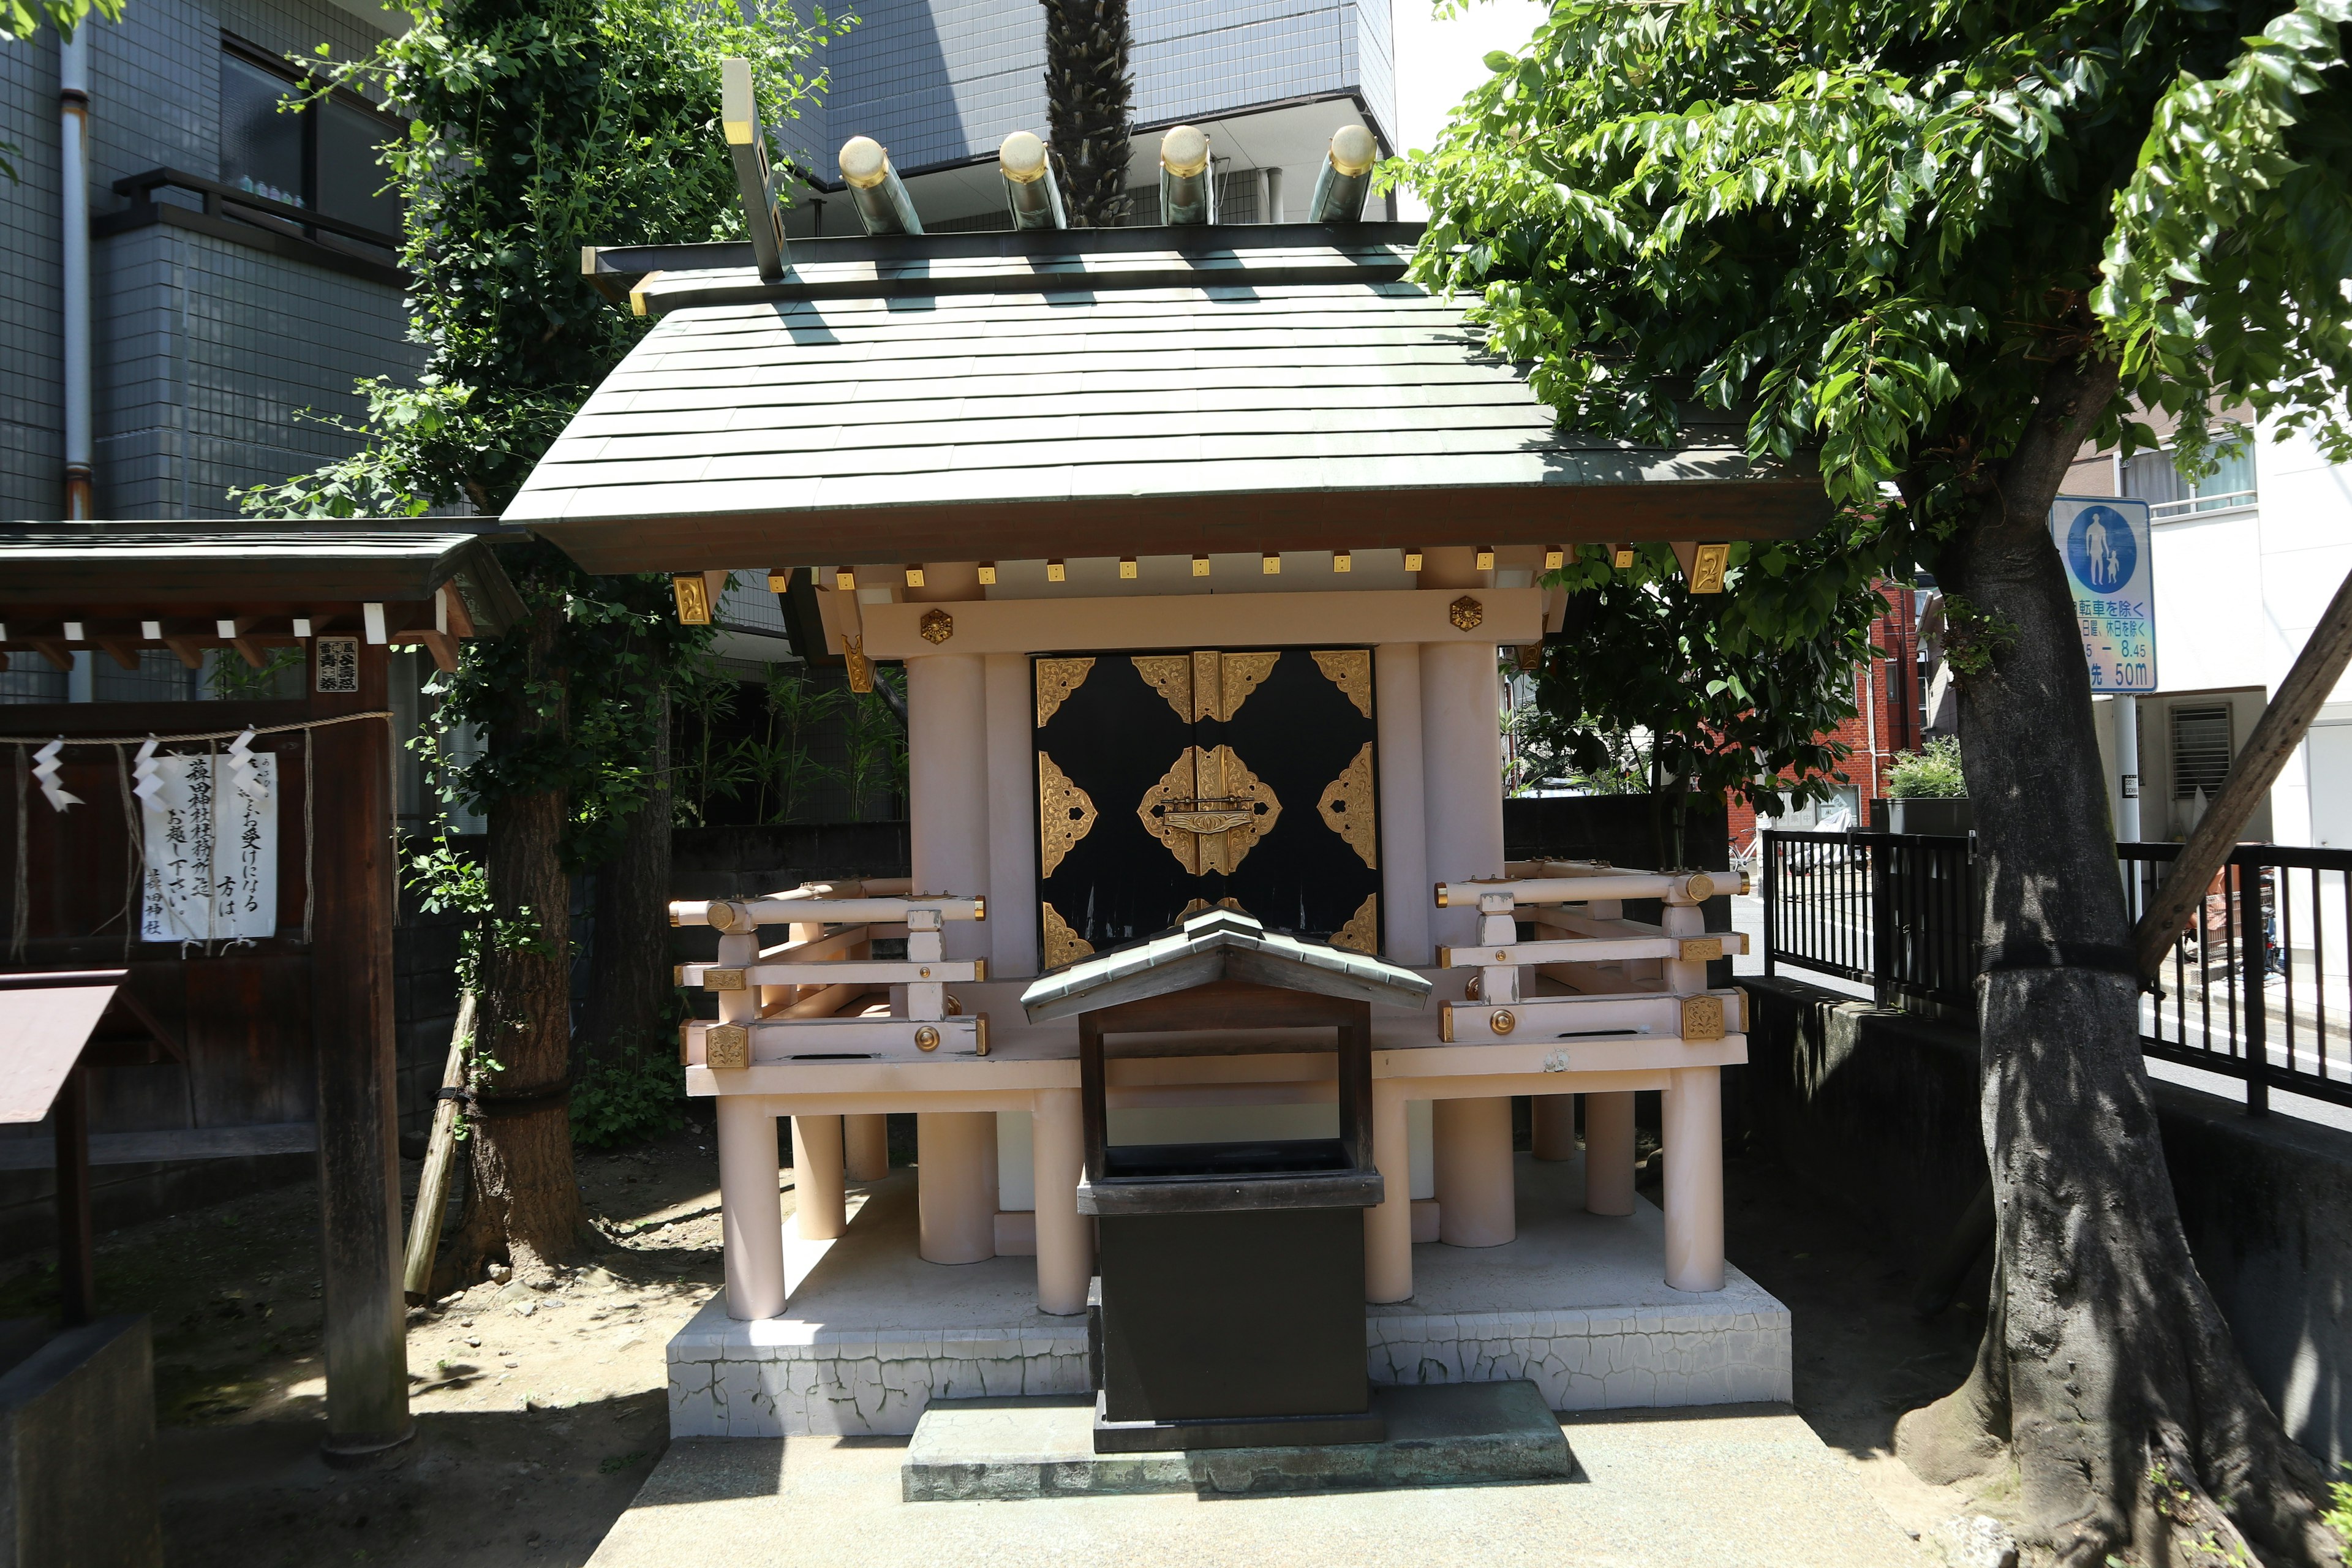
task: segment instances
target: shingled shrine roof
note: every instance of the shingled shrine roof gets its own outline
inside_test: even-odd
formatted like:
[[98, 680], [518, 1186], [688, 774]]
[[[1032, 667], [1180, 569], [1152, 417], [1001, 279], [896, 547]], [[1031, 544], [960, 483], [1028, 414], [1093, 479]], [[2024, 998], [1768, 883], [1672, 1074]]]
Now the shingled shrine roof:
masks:
[[783, 277], [763, 283], [743, 244], [593, 251], [587, 264], [600, 284], [658, 322], [575, 416], [507, 511], [597, 572], [874, 562], [1649, 540], [1746, 540], [1802, 533], [1826, 513], [1819, 485], [1804, 468], [1751, 464], [1738, 420], [1696, 411], [1682, 445], [1664, 450], [1561, 431], [1519, 366], [1497, 355], [1464, 315], [1472, 300], [1436, 297], [1404, 277], [1421, 226], [1376, 223], [1012, 232], [794, 241]]

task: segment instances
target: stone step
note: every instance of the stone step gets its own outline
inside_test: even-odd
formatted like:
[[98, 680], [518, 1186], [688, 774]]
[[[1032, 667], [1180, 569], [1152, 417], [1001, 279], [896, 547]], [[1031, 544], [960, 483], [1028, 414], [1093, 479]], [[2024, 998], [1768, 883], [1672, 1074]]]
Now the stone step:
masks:
[[1532, 1381], [1490, 1383], [1375, 1387], [1373, 1407], [1385, 1419], [1388, 1436], [1381, 1443], [1209, 1449], [1139, 1454], [1097, 1454], [1094, 1446], [1095, 1400], [1087, 1394], [931, 1401], [918, 1425], [900, 1470], [906, 1501], [1014, 1500], [1077, 1495], [1182, 1492], [1235, 1495], [1575, 1479], [1576, 1463], [1559, 1425]]

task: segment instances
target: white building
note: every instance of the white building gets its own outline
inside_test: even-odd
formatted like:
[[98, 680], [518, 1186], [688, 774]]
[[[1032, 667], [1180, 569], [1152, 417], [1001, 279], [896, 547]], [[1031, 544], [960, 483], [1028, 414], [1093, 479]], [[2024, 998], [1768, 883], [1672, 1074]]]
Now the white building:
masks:
[[[2165, 450], [2120, 461], [2113, 452], [2084, 455], [2070, 473], [2066, 494], [2131, 496], [2152, 502], [2158, 691], [2137, 700], [2137, 767], [2119, 766], [2115, 741], [2115, 698], [2095, 699], [2115, 816], [2123, 822], [2123, 774], [2137, 771], [2141, 838], [2181, 840], [2200, 812], [2200, 792], [2215, 790], [2339, 585], [2352, 570], [2352, 468], [2329, 463], [2308, 439], [2261, 430], [2242, 453], [2194, 485], [2181, 479]], [[2289, 845], [2352, 848], [2352, 680], [2340, 684], [2243, 835]]]

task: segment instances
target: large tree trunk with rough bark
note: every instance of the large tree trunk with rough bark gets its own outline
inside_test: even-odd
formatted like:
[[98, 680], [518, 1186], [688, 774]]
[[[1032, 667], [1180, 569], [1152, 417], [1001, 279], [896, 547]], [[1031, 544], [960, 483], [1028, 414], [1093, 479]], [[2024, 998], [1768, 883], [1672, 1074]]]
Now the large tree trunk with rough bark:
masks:
[[2188, 1250], [2138, 1043], [2137, 983], [2079, 629], [2046, 520], [2068, 463], [2116, 390], [2114, 366], [2088, 359], [2049, 373], [2033, 427], [1987, 485], [1980, 512], [1936, 563], [1947, 595], [1948, 645], [1959, 649], [1961, 737], [1983, 878], [1980, 1111], [1997, 1208], [1997, 1266], [1985, 1337], [1967, 1384], [1899, 1424], [1897, 1450], [1922, 1477], [1946, 1482], [2015, 1469], [2029, 1541], [2070, 1568], [2100, 1568], [2126, 1551], [2151, 1564], [2230, 1563], [2241, 1531], [2267, 1563], [2337, 1563], [2341, 1554], [2313, 1505], [2323, 1489], [2317, 1466], [2291, 1441], [2252, 1381]]
[[[487, 873], [492, 908], [484, 942], [467, 1141], [471, 1181], [466, 1215], [450, 1259], [459, 1280], [472, 1279], [488, 1262], [504, 1260], [523, 1281], [540, 1280], [573, 1254], [584, 1221], [573, 1166], [567, 1091], [570, 1080], [569, 886], [559, 857], [567, 804], [559, 789], [520, 791], [493, 802], [488, 809]], [[491, 748], [527, 746], [549, 726], [562, 727], [563, 714], [536, 712], [527, 696], [533, 689], [562, 689], [552, 657], [564, 612], [561, 602], [542, 594], [535, 601], [526, 636], [529, 663], [488, 736]]]
[[667, 902], [669, 896], [673, 807], [669, 775], [671, 742], [667, 687], [663, 688], [648, 721], [651, 753], [645, 761], [650, 781], [645, 798], [625, 824], [614, 858], [597, 869], [594, 921], [596, 963], [590, 976], [582, 1037], [583, 1054], [608, 1059], [625, 1046], [657, 1047], [673, 987], [668, 946]]

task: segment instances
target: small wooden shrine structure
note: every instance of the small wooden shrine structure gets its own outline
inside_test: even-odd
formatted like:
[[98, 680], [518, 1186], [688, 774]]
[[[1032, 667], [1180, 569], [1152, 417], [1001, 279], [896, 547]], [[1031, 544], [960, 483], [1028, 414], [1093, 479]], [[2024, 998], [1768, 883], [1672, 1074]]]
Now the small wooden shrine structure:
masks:
[[[1031, 1023], [1075, 1016], [1078, 1023], [1085, 1163], [1076, 1206], [1095, 1220], [1099, 1257], [1097, 1452], [1378, 1441], [1386, 1430], [1371, 1402], [1362, 1348], [1363, 1210], [1380, 1205], [1385, 1190], [1371, 1147], [1371, 1005], [1416, 1007], [1432, 987], [1419, 973], [1357, 953], [1283, 935], [1236, 911], [1215, 908], [1188, 918], [1175, 931], [1080, 961], [1035, 982], [1021, 998]], [[1108, 1061], [1181, 1054], [1193, 1034], [1276, 1033], [1260, 1049], [1296, 1050], [1296, 1030], [1333, 1032], [1336, 1136], [1167, 1143], [1114, 1143], [1109, 1131]]]
[[[184, 1105], [190, 1152], [274, 1152], [287, 1126], [307, 1121], [319, 1155], [329, 1454], [359, 1455], [404, 1440], [410, 1429], [401, 1289], [392, 970], [395, 866], [387, 656], [394, 645], [422, 644], [450, 668], [458, 638], [498, 632], [522, 606], [476, 526], [438, 521], [307, 525], [69, 523], [0, 526], [0, 655], [67, 671], [95, 656], [132, 670], [152, 649], [199, 668], [209, 651], [260, 668], [280, 649], [300, 650], [298, 696], [205, 701], [21, 703], [0, 706], [0, 741], [16, 826], [0, 837], [0, 880], [12, 889], [5, 965], [23, 972], [120, 965], [126, 995], [176, 1034], [184, 1060], [106, 1067], [94, 1082], [92, 1116], [146, 1127]], [[257, 802], [236, 843], [218, 816], [229, 799]], [[150, 820], [159, 795], [172, 824], [159, 840]], [[275, 858], [274, 879], [251, 868], [262, 855]]]
[[[1736, 424], [1696, 409], [1680, 445], [1655, 450], [1568, 433], [1465, 312], [1407, 278], [1419, 226], [1354, 222], [1367, 164], [1327, 169], [1309, 223], [1220, 227], [1162, 176], [1166, 226], [1074, 232], [1015, 187], [1039, 176], [1006, 163], [1013, 231], [926, 236], [891, 202], [865, 202], [868, 237], [781, 244], [759, 172], [757, 123], [730, 114], [753, 242], [588, 252], [586, 271], [654, 326], [551, 447], [507, 513], [596, 571], [670, 571], [690, 616], [712, 571], [765, 571], [858, 683], [877, 660], [905, 665], [910, 752], [911, 882], [879, 898], [811, 887], [756, 900], [672, 905], [675, 923], [720, 931], [717, 961], [681, 976], [717, 994], [719, 1019], [686, 1030], [688, 1093], [717, 1098], [727, 1237], [727, 1313], [754, 1327], [786, 1311], [773, 1119], [793, 1118], [800, 1237], [838, 1235], [841, 1180], [889, 1110], [918, 1116], [921, 1257], [947, 1264], [1034, 1249], [1043, 1310], [1080, 1313], [1095, 1268], [1095, 1226], [1078, 1196], [1118, 1141], [1088, 1144], [1083, 1039], [1075, 1018], [1023, 1016], [1031, 978], [1129, 948], [1211, 907], [1420, 973], [1435, 994], [1370, 1006], [1368, 1134], [1380, 1199], [1362, 1211], [1361, 1298], [1382, 1304], [1413, 1296], [1415, 1240], [1501, 1246], [1516, 1234], [1510, 1097], [1537, 1095], [1538, 1140], [1557, 1145], [1576, 1095], [1585, 1097], [1587, 1205], [1633, 1214], [1634, 1091], [1666, 1091], [1665, 1280], [1694, 1293], [1722, 1288], [1718, 1068], [1745, 1059], [1745, 999], [1706, 973], [1741, 939], [1705, 932], [1702, 906], [1731, 884], [1704, 874], [1504, 863], [1498, 709], [1502, 662], [1561, 625], [1566, 598], [1544, 578], [1579, 550], [1627, 565], [1643, 542], [1673, 551], [1695, 591], [1719, 591], [1738, 542], [1800, 534], [1823, 515], [1819, 485], [1800, 468], [1751, 462]], [[1234, 1142], [1244, 1107], [1327, 1117], [1343, 1092], [1342, 1054], [1282, 1044], [1236, 1019], [1171, 1053], [1107, 1059], [1103, 1115], [1155, 1117], [1170, 1141]], [[1003, 1163], [999, 1118], [1025, 1114], [1032, 1169]], [[1034, 1189], [1034, 1212], [998, 1208], [1015, 1174]], [[1433, 1198], [1412, 1196], [1415, 1160], [1433, 1161]], [[1627, 900], [1660, 901], [1659, 921], [1626, 920]], [[904, 935], [907, 957], [875, 960], [872, 943]]]

